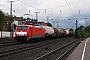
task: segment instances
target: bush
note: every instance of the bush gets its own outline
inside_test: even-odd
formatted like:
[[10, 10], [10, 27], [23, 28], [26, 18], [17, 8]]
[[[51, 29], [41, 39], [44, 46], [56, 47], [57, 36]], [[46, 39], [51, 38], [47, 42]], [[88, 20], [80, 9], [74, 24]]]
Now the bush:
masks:
[[76, 35], [75, 33], [75, 37], [78, 38], [85, 38], [90, 36], [90, 33], [87, 33], [83, 30], [78, 30]]

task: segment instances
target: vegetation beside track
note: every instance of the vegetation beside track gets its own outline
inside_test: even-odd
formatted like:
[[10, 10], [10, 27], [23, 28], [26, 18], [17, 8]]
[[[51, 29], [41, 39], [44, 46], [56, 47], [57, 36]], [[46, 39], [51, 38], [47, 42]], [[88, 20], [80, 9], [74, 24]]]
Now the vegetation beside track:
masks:
[[75, 37], [78, 38], [85, 38], [90, 37], [90, 25], [89, 25], [85, 27], [83, 26], [81, 26], [77, 28], [77, 32], [75, 33]]

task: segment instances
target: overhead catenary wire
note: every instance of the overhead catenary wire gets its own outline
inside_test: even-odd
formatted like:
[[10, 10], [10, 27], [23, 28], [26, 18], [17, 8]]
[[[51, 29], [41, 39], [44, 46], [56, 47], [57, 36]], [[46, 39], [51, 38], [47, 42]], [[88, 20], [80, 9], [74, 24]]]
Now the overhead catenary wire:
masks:
[[[17, 0], [20, 2], [32, 8], [40, 11], [41, 12], [45, 13], [45, 15], [49, 15], [49, 16], [51, 15], [47, 14], [47, 9], [44, 10], [46, 11], [43, 11], [39, 9], [29, 5], [29, 4], [26, 3], [20, 0]], [[70, 3], [67, 3], [67, 5], [61, 5], [61, 7], [67, 6], [68, 5], [70, 9], [73, 13], [75, 16], [75, 13], [70, 6]], [[54, 8], [52, 7], [52, 9], [56, 9]], [[73, 2], [73, 4], [74, 4], [74, 3]], [[60, 6], [59, 5], [59, 7], [60, 7]]]
[[73, 7], [78, 11], [79, 15], [81, 18], [82, 20], [81, 14], [79, 13], [81, 13], [80, 9], [75, 7], [71, 0], [69, 1], [71, 2]]
[[[46, 8], [44, 12], [39, 9], [35, 8], [36, 7], [31, 6], [28, 4], [19, 0], [18, 1], [22, 3], [35, 9], [40, 11], [41, 12], [46, 13], [44, 14], [51, 16], [45, 12], [47, 12], [47, 10]], [[67, 4], [66, 7], [68, 5], [71, 10], [73, 12], [74, 16], [75, 14], [69, 5], [71, 4], [68, 4], [66, 0], [65, 0]], [[61, 6], [62, 7], [65, 5]], [[56, 8], [51, 8], [54, 9]], [[39, 1], [40, 0], [38, 0], [38, 1]], [[44, 5], [45, 5], [45, 4], [44, 3]], [[46, 6], [47, 6], [47, 5], [46, 4]], [[61, 13], [61, 10], [60, 11]]]
[[72, 0], [70, 0], [71, 3], [73, 7], [77, 10], [80, 10], [74, 6], [74, 3], [72, 3]]
[[[40, 11], [41, 12], [45, 13], [45, 12], [41, 11], [41, 10], [29, 5], [29, 4], [23, 2], [23, 1], [17, 0], [20, 2], [30, 7]], [[48, 14], [46, 13], [47, 14], [45, 15], [50, 15]]]
[[[16, 0], [24, 4], [29, 5], [29, 6], [40, 11], [41, 10], [36, 8], [32, 6], [31, 6], [30, 5], [26, 3], [21, 1], [22, 0]], [[60, 7], [60, 6], [63, 7], [68, 5], [60, 5], [59, 7], [51, 7], [52, 10], [53, 9], [55, 9]], [[77, 2], [83, 1], [81, 0], [77, 1], [72, 4], [78, 3]], [[42, 3], [47, 6], [48, 7], [48, 9], [51, 9], [50, 8], [48, 6], [49, 5], [46, 5], [46, 4], [42, 2]], [[41, 0], [37, 0], [39, 1]], [[47, 9], [47, 8], [44, 8], [46, 9]], [[70, 4], [69, 3], [69, 5], [70, 5]], [[44, 13], [45, 13], [45, 12], [44, 11]]]
[[[44, 13], [46, 16], [46, 17], [49, 16], [50, 16], [50, 15], [39, 9], [29, 5], [29, 4], [26, 3], [22, 1], [18, 0], [16, 1], [20, 1], [18, 2], [22, 3], [30, 7], [39, 11], [40, 12]], [[44, 17], [43, 20], [45, 19]]]
[[[22, 1], [18, 0], [16, 0], [28, 6], [40, 11], [41, 12], [45, 13], [46, 15], [51, 16], [45, 12], [47, 12], [47, 9], [55, 9], [55, 7], [47, 8], [44, 9], [44, 12], [39, 9], [35, 8], [36, 7], [31, 6], [28, 4]], [[62, 5], [61, 7], [67, 6], [68, 5], [70, 9], [72, 10], [70, 6], [69, 5], [71, 4], [66, 3], [68, 4], [66, 5]], [[48, 7], [47, 5], [42, 2], [42, 3]], [[74, 15], [76, 14], [72, 11], [74, 14]], [[40, 0], [36, 0], [38, 1]], [[58, 7], [57, 6], [57, 8], [58, 8]]]
[[65, 1], [66, 3], [74, 15], [76, 16], [76, 15], [71, 8], [66, 0]]

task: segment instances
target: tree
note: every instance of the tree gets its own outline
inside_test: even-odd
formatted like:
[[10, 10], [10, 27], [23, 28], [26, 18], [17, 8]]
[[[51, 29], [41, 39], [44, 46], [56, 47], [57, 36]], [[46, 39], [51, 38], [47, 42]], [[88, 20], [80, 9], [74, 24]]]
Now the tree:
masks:
[[[1, 29], [4, 30], [9, 29], [10, 30], [11, 29], [11, 25], [10, 16], [7, 12], [6, 15], [4, 12], [0, 10], [0, 31]], [[14, 18], [11, 19], [14, 21]], [[15, 17], [15, 16], [14, 15], [14, 17]]]
[[88, 26], [86, 26], [84, 30], [85, 31], [89, 33], [90, 33], [90, 25]]
[[48, 23], [46, 23], [48, 27], [49, 26], [52, 27], [52, 24]]
[[3, 23], [2, 23], [4, 18], [4, 14], [0, 9], [0, 31], [2, 29]]
[[69, 31], [73, 31], [73, 28], [69, 28]]
[[76, 29], [78, 30], [84, 30], [84, 26], [81, 26]]

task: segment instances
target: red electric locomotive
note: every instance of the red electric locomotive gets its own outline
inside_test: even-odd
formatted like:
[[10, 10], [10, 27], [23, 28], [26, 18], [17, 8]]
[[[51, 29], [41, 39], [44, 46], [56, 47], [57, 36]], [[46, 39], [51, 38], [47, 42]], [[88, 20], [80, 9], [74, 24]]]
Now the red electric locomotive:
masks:
[[45, 31], [41, 26], [37, 26], [27, 25], [18, 25], [16, 26], [15, 35], [15, 40], [20, 41], [18, 42], [23, 42], [28, 41], [33, 38], [40, 38], [45, 36]]

